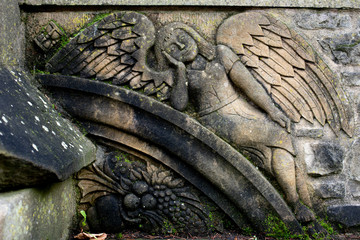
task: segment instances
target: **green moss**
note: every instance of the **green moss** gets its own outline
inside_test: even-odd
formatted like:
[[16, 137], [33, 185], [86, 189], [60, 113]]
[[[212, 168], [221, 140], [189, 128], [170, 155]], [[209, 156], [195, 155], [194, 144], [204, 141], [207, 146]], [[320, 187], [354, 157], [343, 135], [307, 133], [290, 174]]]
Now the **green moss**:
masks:
[[276, 216], [272, 215], [269, 215], [266, 220], [267, 230], [266, 229], [267, 235], [268, 236], [273, 237], [277, 239], [288, 239], [296, 237], [297, 236], [294, 236], [286, 226], [285, 223]]
[[92, 25], [106, 17], [110, 15], [112, 13], [102, 13], [97, 15], [83, 28], [86, 28]]
[[116, 154], [115, 158], [118, 162], [123, 161], [127, 163], [131, 163], [134, 161], [130, 160], [130, 155], [128, 153], [117, 151], [117, 156]]
[[351, 44], [341, 44], [336, 46], [335, 50], [338, 51], [342, 51], [346, 52], [349, 48], [352, 48], [359, 44], [360, 44], [360, 39], [358, 39], [358, 40]]
[[34, 69], [30, 71], [32, 75], [33, 73], [33, 75], [40, 74], [50, 74], [50, 72], [45, 71], [38, 69]]

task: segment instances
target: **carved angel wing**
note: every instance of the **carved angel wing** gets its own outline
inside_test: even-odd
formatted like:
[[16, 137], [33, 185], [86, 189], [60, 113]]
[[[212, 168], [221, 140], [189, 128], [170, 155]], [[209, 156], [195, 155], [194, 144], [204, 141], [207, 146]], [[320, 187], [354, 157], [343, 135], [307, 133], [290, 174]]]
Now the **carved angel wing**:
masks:
[[342, 129], [351, 137], [353, 133], [352, 118], [350, 102], [341, 86], [339, 81], [336, 77], [306, 41], [298, 34], [270, 16], [253, 12], [235, 15], [225, 20], [219, 28], [217, 34], [217, 43], [229, 46], [240, 58], [257, 80], [262, 83], [265, 88], [275, 101], [286, 113], [294, 122], [299, 122], [301, 117], [312, 123], [314, 118], [324, 125], [327, 121], [336, 134]]
[[63, 48], [52, 57], [46, 66], [47, 71], [54, 73], [58, 72], [64, 75], [80, 75], [81, 77], [92, 78], [102, 81], [111, 81], [112, 84], [119, 85], [123, 85], [128, 84], [131, 89], [137, 89], [142, 88], [145, 94], [150, 95], [156, 93], [161, 101], [169, 97], [172, 81], [171, 74], [164, 72], [157, 72], [149, 68], [146, 62], [146, 58], [149, 48], [154, 44], [155, 38], [155, 30], [151, 21], [143, 15], [135, 12], [122, 12], [112, 14], [104, 18], [100, 21], [87, 28], [75, 37]]

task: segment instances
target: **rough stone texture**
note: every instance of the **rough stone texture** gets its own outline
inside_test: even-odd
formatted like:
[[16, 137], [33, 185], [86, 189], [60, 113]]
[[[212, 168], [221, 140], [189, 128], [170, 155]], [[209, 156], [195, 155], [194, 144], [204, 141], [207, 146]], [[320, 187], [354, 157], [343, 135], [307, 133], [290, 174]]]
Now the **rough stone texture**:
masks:
[[327, 209], [327, 213], [330, 221], [332, 221], [340, 223], [346, 226], [347, 227], [352, 227], [360, 225], [360, 205], [344, 205], [340, 206], [331, 206]]
[[0, 63], [8, 65], [23, 65], [24, 61], [23, 54], [23, 45], [25, 32], [23, 27], [20, 21], [20, 12], [19, 7], [17, 1], [0, 0], [0, 55]]
[[360, 157], [359, 153], [360, 147], [360, 139], [356, 139], [353, 144], [352, 146], [353, 154], [353, 158], [352, 162], [353, 166], [352, 166], [349, 174], [351, 179], [358, 181], [360, 181], [360, 168], [359, 163]]
[[84, 137], [82, 133], [69, 122], [58, 115], [51, 104], [47, 101], [47, 97], [30, 85], [30, 77], [24, 72], [1, 67], [0, 72], [0, 157], [0, 190], [16, 187], [28, 186], [66, 179], [72, 174], [89, 164], [95, 159], [95, 146], [88, 140]]
[[312, 13], [306, 12], [308, 13], [300, 13], [296, 15], [295, 19], [298, 26], [305, 29], [324, 29], [322, 28], [329, 29], [344, 28], [351, 27], [351, 19], [349, 15], [345, 14], [338, 14], [333, 12], [329, 13]]
[[225, 1], [211, 0], [189, 0], [191, 1], [177, 0], [172, 1], [166, 0], [156, 0], [152, 1], [136, 0], [89, 0], [91, 1], [83, 0], [75, 0], [71, 1], [65, 0], [19, 0], [20, 4], [35, 5], [121, 5], [144, 6], [152, 6], [159, 5], [172, 6], [170, 5], [181, 6], [242, 6], [283, 7], [287, 7], [330, 8], [360, 8], [360, 4], [358, 1], [350, 0], [330, 0], [324, 1], [302, 0], [294, 0], [282, 1], [272, 0], [268, 1], [258, 0], [229, 0]]
[[357, 198], [360, 197], [360, 182], [358, 181], [349, 181], [349, 191], [352, 196]]
[[71, 178], [64, 182], [46, 186], [41, 188], [32, 188], [4, 193], [0, 193], [0, 239], [24, 240], [25, 239], [52, 239], [56, 240], [61, 239], [68, 239], [70, 231], [73, 226], [76, 214], [76, 203], [77, 195], [75, 189], [75, 184]]
[[343, 72], [342, 75], [343, 79], [351, 86], [360, 86], [360, 72]]
[[314, 176], [322, 176], [331, 174], [336, 173], [342, 170], [343, 166], [344, 156], [344, 151], [339, 144], [331, 143], [321, 143], [319, 144], [315, 144], [312, 146], [314, 154], [314, 160], [310, 163], [307, 162], [307, 171], [309, 175]]
[[[91, 232], [100, 232], [115, 233], [123, 231], [125, 226], [130, 224], [135, 221], [145, 229], [153, 233], [159, 232], [162, 233], [170, 231], [169, 226], [164, 226], [163, 222], [169, 222], [178, 233], [188, 233], [195, 234], [213, 232], [209, 225], [217, 226], [213, 219], [209, 218], [209, 214], [206, 206], [207, 202], [201, 201], [197, 194], [191, 189], [189, 184], [184, 179], [174, 175], [174, 172], [150, 161], [145, 163], [142, 159], [133, 155], [120, 151], [106, 150], [106, 153], [102, 159], [98, 159], [97, 163], [89, 167], [82, 169], [77, 176], [82, 194], [80, 202], [85, 204], [84, 209], [87, 208], [87, 214]], [[115, 191], [117, 184], [122, 186], [121, 190]], [[163, 219], [160, 223], [156, 219]]]
[[315, 193], [320, 197], [325, 199], [328, 198], [343, 198], [345, 195], [345, 184], [344, 182], [332, 181], [328, 181], [318, 184], [316, 184], [313, 186], [315, 190]]
[[324, 133], [323, 129], [296, 129], [295, 135], [298, 137], [304, 137], [315, 138], [319, 138], [323, 137]]
[[355, 32], [348, 33], [344, 34], [341, 34], [332, 38], [325, 38], [320, 41], [321, 46], [326, 50], [331, 52], [336, 63], [337, 62], [346, 65], [353, 64], [351, 65], [356, 65], [360, 64], [360, 29]]
[[[190, 117], [156, 100], [126, 89], [97, 81], [67, 76], [55, 75], [42, 75], [38, 78], [45, 87], [52, 87], [53, 97], [61, 101], [65, 109], [73, 116], [103, 125], [112, 127], [99, 135], [112, 141], [116, 142], [117, 129], [123, 129], [133, 135], [165, 149], [178, 158], [181, 163], [187, 164], [198, 174], [202, 176], [222, 192], [223, 196], [234, 202], [238, 209], [245, 213], [257, 229], [264, 229], [266, 214], [269, 204], [293, 232], [302, 232], [297, 221], [288, 206], [271, 185], [249, 161], [233, 148]], [[75, 96], [73, 93], [70, 89], [76, 91]]]
[[[359, 81], [358, 76], [360, 71], [359, 64], [356, 63], [356, 51], [349, 50], [350, 56], [354, 61], [346, 60], [347, 55], [342, 62], [334, 57], [333, 52], [328, 45], [325, 45], [327, 52], [320, 46], [319, 41], [325, 38], [336, 39], [341, 37], [345, 34], [350, 34], [357, 33], [360, 26], [360, 21], [358, 17], [359, 10], [322, 10], [287, 8], [264, 8], [259, 11], [269, 12], [275, 15], [278, 19], [294, 29], [308, 41], [330, 67], [332, 71], [338, 74], [342, 73], [346, 91], [347, 91], [353, 100], [359, 99]], [[216, 30], [222, 20], [235, 13], [228, 10], [208, 12], [206, 11], [190, 11], [182, 11], [181, 7], [174, 11], [164, 11], [160, 13], [154, 8], [144, 10], [146, 15], [154, 22], [159, 21], [156, 29], [165, 24], [172, 21], [180, 21], [193, 26], [199, 26], [199, 30], [208, 40], [213, 41]], [[336, 171], [338, 174], [320, 178], [315, 178], [309, 177], [310, 181], [317, 181], [326, 179], [326, 181], [338, 181], [339, 185], [343, 186], [343, 182], [349, 182], [346, 186], [346, 195], [345, 199], [325, 198], [322, 202], [324, 207], [330, 202], [333, 204], [344, 204], [344, 201], [358, 202], [359, 198], [359, 189], [357, 180], [360, 176], [359, 165], [359, 161], [360, 151], [355, 149], [360, 147], [357, 145], [351, 145], [351, 147], [343, 147], [346, 152], [350, 151], [353, 154], [348, 154], [343, 163], [344, 166], [343, 171]], [[27, 33], [31, 35], [32, 31], [37, 33], [39, 29], [51, 19], [55, 18], [65, 26], [75, 26], [78, 22], [82, 23], [91, 21], [89, 15], [93, 16], [98, 13], [93, 10], [86, 14], [79, 12], [89, 8], [82, 9], [77, 8], [78, 12], [68, 12], [64, 13], [60, 11], [51, 12], [51, 10], [39, 13], [33, 12], [29, 13], [29, 21]], [[298, 147], [308, 146], [311, 153], [310, 166], [313, 166], [314, 153], [310, 146], [315, 143], [315, 144], [334, 140], [334, 137], [343, 146], [359, 137], [359, 126], [360, 101], [355, 101], [357, 109], [353, 108], [358, 115], [354, 137], [350, 139], [341, 134], [336, 137], [326, 123], [324, 129], [319, 123], [319, 129], [323, 129], [323, 131], [304, 130], [294, 131], [297, 137], [304, 137]], [[309, 16], [315, 16], [314, 20], [320, 20], [314, 24], [306, 23], [313, 27], [320, 27], [315, 30], [302, 28], [297, 24], [294, 17], [301, 13], [305, 13]], [[348, 18], [342, 16], [350, 16], [351, 20], [351, 26], [347, 27], [342, 27], [349, 23]], [[329, 21], [321, 23], [320, 19], [325, 16]], [[56, 4], [69, 4], [64, 1], [56, 1]], [[92, 3], [88, 0], [85, 4], [99, 4], [102, 2]], [[338, 13], [343, 18], [334, 16], [334, 12]], [[39, 25], [35, 24], [40, 20], [44, 22]], [[202, 21], [208, 23], [208, 25], [200, 24]], [[322, 192], [323, 196], [331, 194]], [[325, 186], [321, 183], [322, 191]], [[30, 7], [33, 10], [38, 7]], [[318, 173], [312, 176], [320, 176]], [[339, 55], [339, 59], [342, 54], [334, 53]], [[36, 56], [30, 53], [31, 57]], [[342, 18], [346, 22], [341, 22]], [[341, 180], [337, 177], [341, 175]], [[349, 180], [353, 177], [354, 181]], [[339, 188], [340, 196], [342, 193]], [[134, 7], [135, 12], [138, 9]], [[25, 11], [28, 9], [24, 6]], [[303, 126], [310, 128], [308, 125]], [[30, 4], [31, 1], [26, 1]], [[196, 10], [200, 8], [193, 8]]]

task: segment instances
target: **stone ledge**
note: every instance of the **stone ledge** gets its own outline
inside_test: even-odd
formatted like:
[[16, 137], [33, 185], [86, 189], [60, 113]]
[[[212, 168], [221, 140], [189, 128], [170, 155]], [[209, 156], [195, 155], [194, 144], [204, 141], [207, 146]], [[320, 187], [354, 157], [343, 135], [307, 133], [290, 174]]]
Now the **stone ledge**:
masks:
[[59, 116], [59, 113], [55, 111], [55, 105], [48, 102], [47, 96], [39, 92], [35, 87], [31, 85], [31, 75], [16, 68], [4, 67], [0, 66], [0, 191], [18, 188], [33, 186], [58, 181], [63, 181], [83, 167], [88, 165], [95, 160], [95, 156], [96, 148], [71, 122]]
[[317, 0], [289, 0], [285, 1], [273, 0], [221, 0], [223, 1], [215, 0], [175, 0], [171, 1], [167, 0], [155, 0], [151, 1], [141, 0], [70, 0], [19, 0], [19, 5], [31, 5], [35, 6], [44, 5], [69, 6], [79, 5], [94, 6], [104, 5], [111, 6], [125, 6], [123, 5], [132, 6], [228, 6], [251, 7], [278, 7], [311, 8], [360, 8], [360, 2], [356, 0], [323, 0], [325, 1]]
[[69, 235], [74, 225], [74, 219], [76, 215], [76, 204], [77, 196], [75, 188], [74, 180], [70, 178], [67, 181], [39, 188], [30, 188], [12, 192], [0, 193], [0, 239], [10, 239], [14, 240], [33, 239], [65, 240], [69, 239]]

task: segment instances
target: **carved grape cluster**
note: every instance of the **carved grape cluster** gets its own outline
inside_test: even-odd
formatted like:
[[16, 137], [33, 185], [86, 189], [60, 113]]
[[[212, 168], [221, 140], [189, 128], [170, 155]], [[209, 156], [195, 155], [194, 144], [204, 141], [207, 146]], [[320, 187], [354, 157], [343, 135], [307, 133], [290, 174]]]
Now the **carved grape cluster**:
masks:
[[[97, 197], [115, 193], [118, 197], [120, 209], [121, 221], [126, 222], [133, 226], [140, 226], [145, 229], [150, 229], [155, 232], [171, 233], [178, 232], [203, 233], [207, 231], [207, 222], [206, 218], [207, 214], [200, 202], [199, 198], [191, 192], [189, 187], [185, 187], [182, 179], [177, 178], [169, 171], [148, 162], [146, 165], [138, 161], [133, 161], [129, 155], [118, 152], [111, 152], [108, 155], [102, 167], [93, 165], [90, 171], [98, 175], [93, 178], [99, 186], [99, 188], [91, 188], [95, 191], [86, 190], [84, 186], [89, 186], [89, 184], [84, 184], [84, 181], [89, 181], [89, 169], [84, 173], [80, 173], [78, 178], [80, 179], [79, 185], [83, 193], [83, 199], [92, 199], [92, 205], [96, 205]], [[107, 181], [100, 184], [99, 176]], [[103, 190], [103, 194], [99, 194], [99, 190]], [[93, 198], [88, 196], [93, 194]]]

